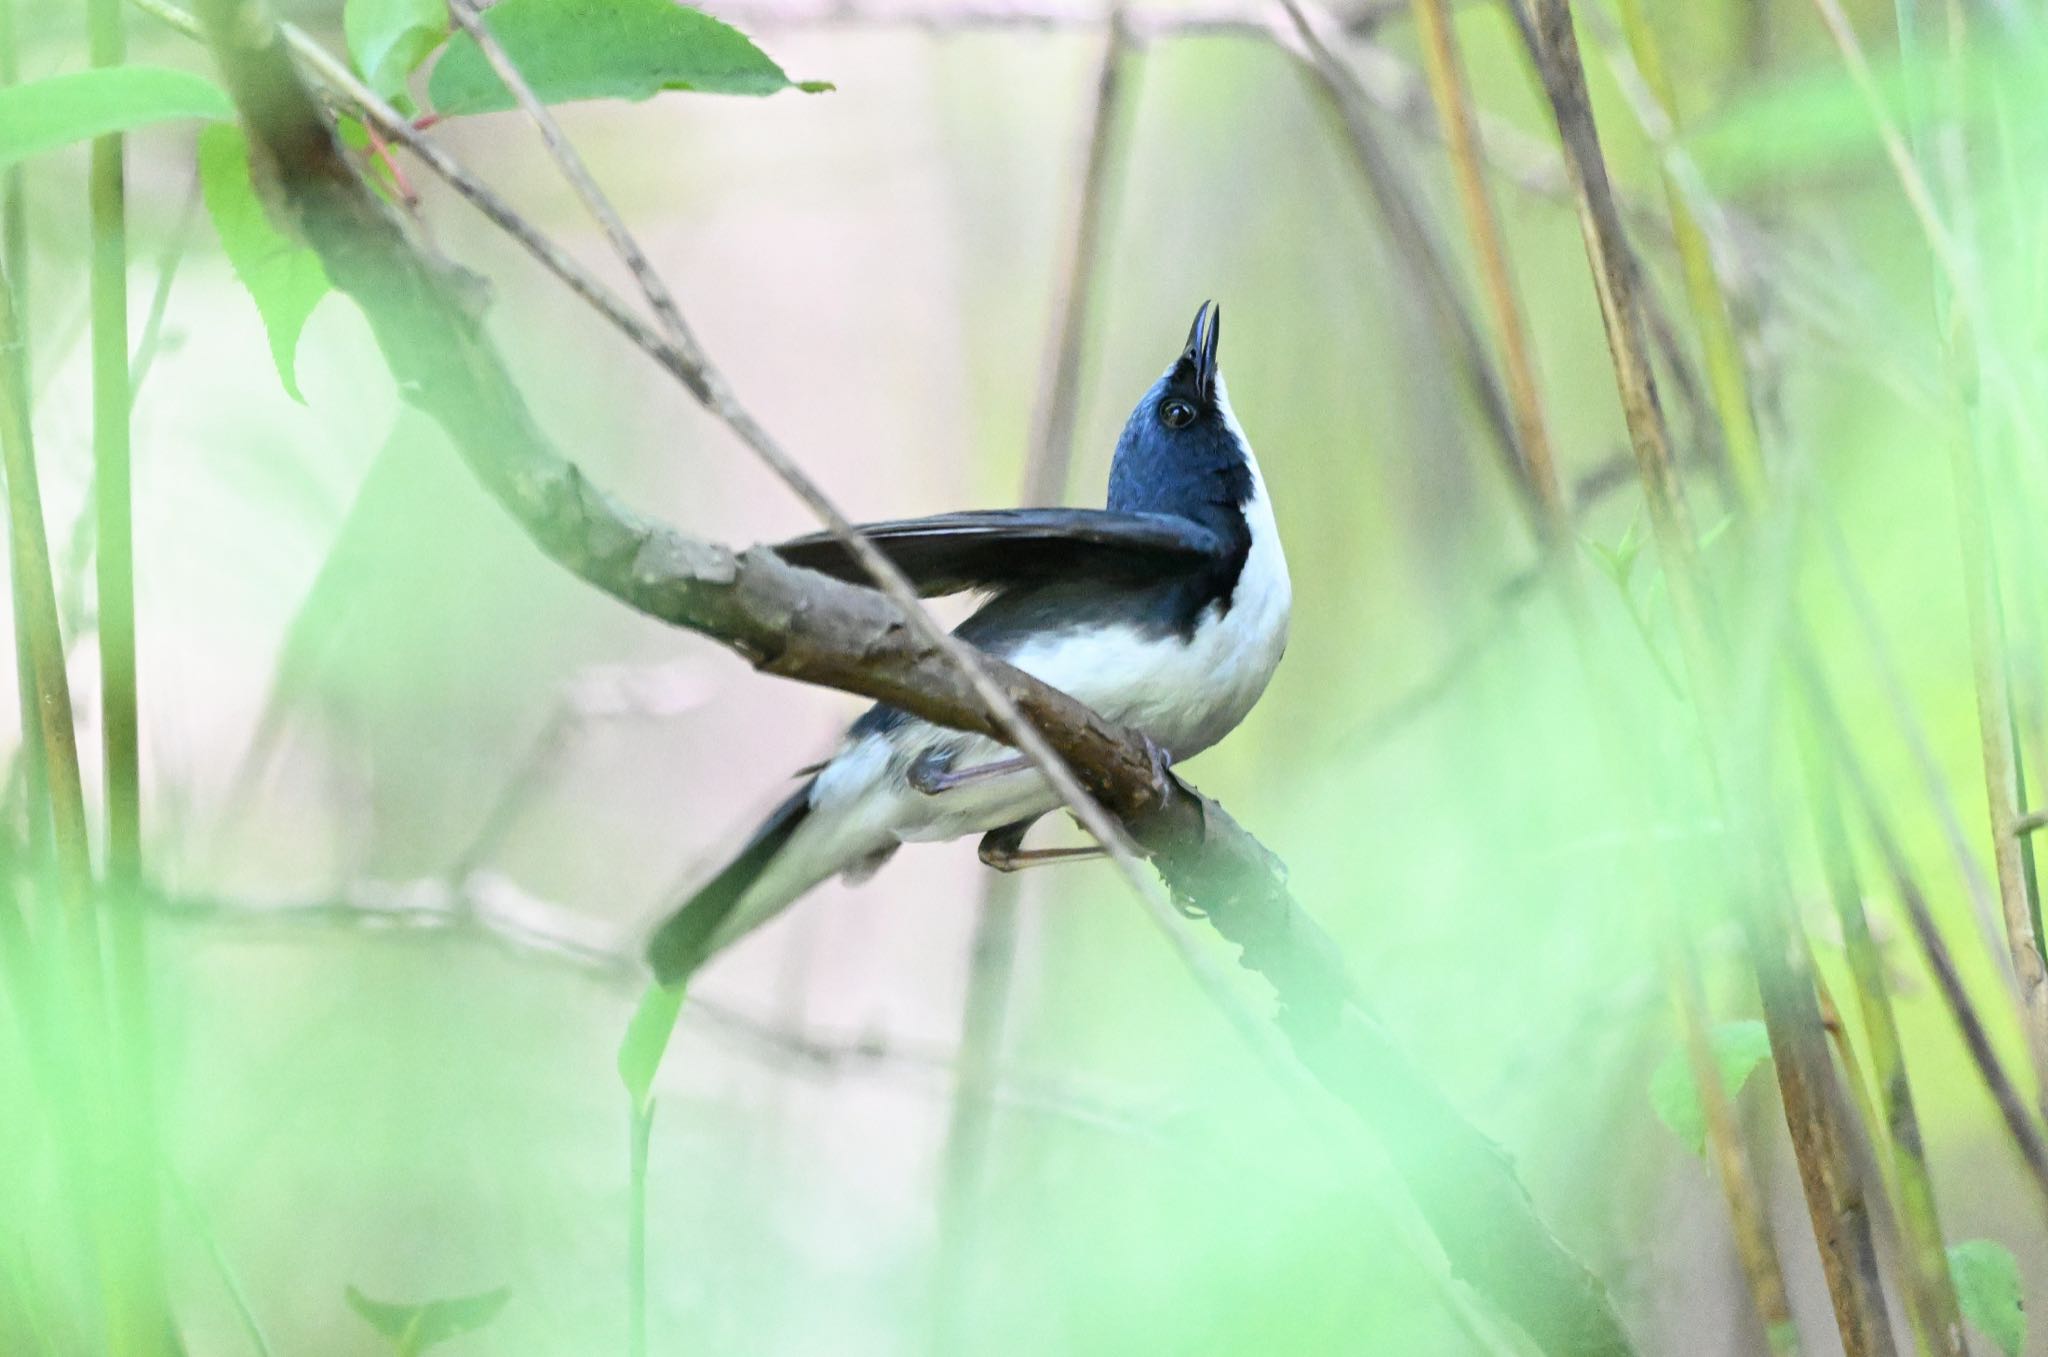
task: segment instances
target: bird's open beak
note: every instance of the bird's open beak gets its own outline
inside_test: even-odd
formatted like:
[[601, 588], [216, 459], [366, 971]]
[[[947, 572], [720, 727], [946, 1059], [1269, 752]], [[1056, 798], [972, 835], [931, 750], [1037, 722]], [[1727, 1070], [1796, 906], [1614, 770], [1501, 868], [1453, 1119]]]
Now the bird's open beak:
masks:
[[1192, 365], [1197, 392], [1204, 401], [1212, 399], [1217, 368], [1217, 356], [1220, 333], [1220, 307], [1206, 300], [1196, 314], [1182, 358]]

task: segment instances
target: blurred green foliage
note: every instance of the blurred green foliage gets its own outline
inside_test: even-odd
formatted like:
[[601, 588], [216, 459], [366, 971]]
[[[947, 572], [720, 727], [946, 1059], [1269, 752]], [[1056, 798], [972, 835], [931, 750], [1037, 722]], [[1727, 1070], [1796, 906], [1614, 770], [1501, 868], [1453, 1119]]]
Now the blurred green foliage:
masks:
[[[402, 413], [355, 314], [318, 300], [304, 257], [260, 210], [224, 127], [199, 140], [199, 164], [226, 254], [187, 260], [168, 313], [179, 340], [137, 405], [151, 876], [180, 904], [156, 932], [159, 1086], [168, 1149], [281, 1351], [377, 1352], [342, 1295], [455, 1295], [505, 1283], [517, 1301], [446, 1351], [551, 1354], [621, 1346], [628, 1181], [615, 1057], [639, 1108], [661, 1101], [647, 1181], [654, 1352], [883, 1354], [926, 1348], [942, 1302], [977, 1353], [1446, 1353], [1489, 1350], [1372, 1143], [1331, 1129], [1267, 1077], [1105, 871], [1064, 868], [1033, 883], [989, 1154], [955, 1295], [935, 1296], [938, 1194], [975, 878], [964, 848], [911, 850], [859, 893], [829, 890], [704, 978], [661, 1075], [619, 1047], [641, 978], [602, 963], [725, 850], [853, 708], [844, 698], [786, 687], [591, 595], [532, 553], [419, 418]], [[1655, 950], [1657, 895], [1635, 874], [1568, 616], [1548, 591], [1450, 356], [1324, 109], [1269, 43], [1206, 35], [1148, 44], [1120, 109], [1102, 283], [1089, 308], [1073, 499], [1093, 502], [1128, 403], [1171, 354], [1191, 299], [1218, 294], [1231, 318], [1222, 356], [1286, 535], [1298, 598], [1288, 661], [1243, 730], [1187, 771], [1288, 862], [1295, 892], [1340, 940], [1381, 1019], [1479, 1125], [1512, 1149], [1540, 1210], [1609, 1282], [1647, 1353], [1757, 1349], [1710, 1171], [1657, 1126], [1691, 1114]], [[1090, 45], [1064, 33], [788, 33], [785, 59], [840, 82], [832, 100], [575, 108], [569, 124], [759, 408], [857, 517], [1008, 501], [1027, 445]], [[1717, 538], [1710, 556], [1746, 673], [1768, 673], [1794, 592], [2004, 1055], [2023, 1062], [2003, 987], [1827, 541], [1837, 531], [1975, 847], [1984, 823], [1927, 260], [1865, 115], [1802, 3], [1654, 4], [1674, 54], [1688, 150], [1741, 226], [1729, 271], [1784, 519]], [[1620, 587], [1592, 592], [1592, 658], [1639, 707], [1654, 837], [1702, 940], [1734, 1089], [1758, 1056], [1696, 721], [1658, 656], [1675, 652], [1653, 552], [1645, 551], [1597, 305], [1568, 208], [1497, 185], [1566, 475], [1620, 486], [1589, 498], [1580, 529]], [[598, 481], [708, 537], [745, 542], [810, 526], [677, 391], [450, 201], [428, 198], [434, 242], [495, 280], [494, 327], [545, 415]], [[1950, 1233], [2018, 1241], [2012, 1267], [1969, 1244], [1955, 1267], [1973, 1323], [2014, 1352], [2018, 1296], [2048, 1284], [2042, 1231], [1991, 1110], [1889, 899], [1870, 888]], [[2015, 371], [2039, 376], [2041, 123], [2026, 61], [1999, 50], [1964, 70], [1987, 244], [1973, 258]], [[41, 1110], [0, 1119], [9, 1239], [0, 1240], [0, 1347], [75, 1350], [65, 1200]], [[83, 292], [75, 162], [57, 155], [29, 175], [44, 455], [82, 481], [71, 321]], [[511, 116], [448, 128], [448, 142], [552, 231], [595, 249]], [[1485, 110], [1540, 146], [1551, 138], [1512, 30], [1496, 6], [1467, 6], [1458, 25]], [[138, 279], [165, 243], [194, 153], [183, 130], [130, 143]], [[1786, 1232], [1800, 1318], [1827, 1324], [1774, 1103], [1758, 1080], [1743, 1106]], [[195, 1354], [243, 1350], [227, 1296], [189, 1232], [169, 1230], [180, 1316]], [[439, 31], [427, 10], [350, 11], [347, 50], [388, 93]], [[1656, 153], [1588, 41], [1604, 138], [1624, 191], [1654, 216]], [[1665, 374], [1697, 523], [1721, 523], [1711, 427]], [[2039, 572], [2010, 600], [2028, 752], [2041, 746]], [[567, 930], [556, 955], [508, 952], [405, 903], [439, 887], [500, 932]], [[2032, 563], [2043, 470], [2015, 454], [1998, 508], [2004, 547]], [[1460, 251], [1440, 148], [1388, 130]], [[1795, 898], [1824, 916], [1791, 777], [1774, 812], [1797, 850]], [[288, 273], [291, 307], [252, 314], [227, 271]], [[606, 710], [589, 715], [593, 665], [658, 677]], [[1657, 292], [1684, 314], [1657, 226], [1639, 237]], [[26, 1047], [0, 1042], [0, 1089], [27, 1085]], [[1812, 923], [1825, 977], [1849, 990], [1827, 923]], [[746, 79], [781, 88], [783, 69], [747, 42]], [[1412, 36], [1395, 20], [1377, 38], [1412, 65]], [[623, 94], [705, 82], [670, 70]], [[339, 47], [337, 12], [299, 14]], [[29, 51], [70, 60], [58, 26]], [[1857, 12], [1877, 46], [1890, 6]]]

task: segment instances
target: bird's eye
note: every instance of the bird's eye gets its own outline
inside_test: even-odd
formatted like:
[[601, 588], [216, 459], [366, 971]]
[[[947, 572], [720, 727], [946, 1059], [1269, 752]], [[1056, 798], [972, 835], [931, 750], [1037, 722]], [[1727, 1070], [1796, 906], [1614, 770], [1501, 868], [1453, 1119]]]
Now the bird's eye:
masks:
[[1175, 399], [1166, 401], [1161, 407], [1160, 413], [1163, 423], [1170, 429], [1184, 428], [1195, 420], [1196, 412], [1193, 406], [1186, 401]]

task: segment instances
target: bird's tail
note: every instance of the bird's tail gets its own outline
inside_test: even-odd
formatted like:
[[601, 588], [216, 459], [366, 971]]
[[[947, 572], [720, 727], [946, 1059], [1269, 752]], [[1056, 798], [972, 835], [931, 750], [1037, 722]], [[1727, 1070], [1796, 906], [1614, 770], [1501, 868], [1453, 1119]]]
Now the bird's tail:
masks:
[[750, 921], [740, 919], [742, 901], [774, 864], [811, 813], [812, 782], [808, 781], [766, 818], [740, 854], [659, 926], [648, 945], [647, 956], [657, 981], [666, 988], [681, 984], [721, 945], [755, 922], [760, 922], [815, 882], [803, 882], [784, 899], [769, 901], [766, 909], [758, 908], [759, 902], [749, 902]]

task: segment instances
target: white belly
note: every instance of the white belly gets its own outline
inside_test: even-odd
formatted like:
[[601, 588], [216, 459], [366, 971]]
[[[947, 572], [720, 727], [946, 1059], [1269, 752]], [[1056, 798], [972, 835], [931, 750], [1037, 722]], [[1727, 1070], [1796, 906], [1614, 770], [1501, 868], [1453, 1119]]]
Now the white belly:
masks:
[[[1143, 731], [1177, 760], [1189, 758], [1214, 744], [1238, 725], [1263, 693], [1285, 649], [1292, 590], [1269, 502], [1255, 464], [1253, 498], [1244, 506], [1252, 543], [1227, 611], [1214, 605], [1201, 616], [1190, 635], [1156, 635], [1136, 626], [1049, 633], [1009, 654], [1010, 663], [1075, 698], [1113, 722]], [[972, 783], [935, 795], [919, 793], [901, 781], [904, 764], [929, 749], [958, 746], [951, 765], [957, 769], [1010, 758], [1014, 751], [989, 740], [915, 722], [849, 747], [819, 776], [813, 805], [853, 808], [869, 830], [902, 841], [942, 840], [979, 832], [1051, 811], [1060, 801], [1040, 774], [1028, 772]]]

